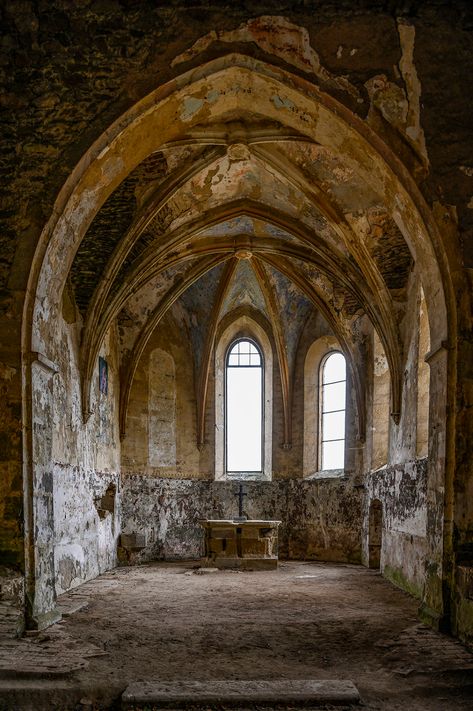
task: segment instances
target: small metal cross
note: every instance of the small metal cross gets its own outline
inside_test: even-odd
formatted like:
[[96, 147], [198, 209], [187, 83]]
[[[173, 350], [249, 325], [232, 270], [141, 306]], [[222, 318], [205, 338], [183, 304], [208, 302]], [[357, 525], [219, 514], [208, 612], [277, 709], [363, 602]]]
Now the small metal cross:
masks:
[[243, 486], [240, 482], [239, 487], [239, 491], [233, 495], [240, 497], [239, 498], [239, 517], [242, 518], [243, 516], [243, 497], [247, 496], [247, 493], [243, 491]]

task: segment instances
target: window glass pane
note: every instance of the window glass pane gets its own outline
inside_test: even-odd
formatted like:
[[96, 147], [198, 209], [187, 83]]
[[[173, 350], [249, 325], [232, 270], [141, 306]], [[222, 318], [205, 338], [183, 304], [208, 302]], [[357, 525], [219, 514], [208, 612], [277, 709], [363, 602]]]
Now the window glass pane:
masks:
[[230, 366], [241, 366], [246, 367], [250, 366], [257, 367], [262, 365], [262, 360], [261, 355], [255, 345], [248, 341], [243, 340], [236, 343], [232, 348], [229, 354], [227, 364]]
[[345, 411], [343, 411], [323, 415], [323, 420], [322, 439], [323, 441], [335, 439], [344, 439], [345, 433]]
[[248, 471], [262, 471], [262, 368], [227, 368], [226, 407], [227, 461], [227, 471], [243, 472]]
[[344, 440], [340, 441], [322, 443], [322, 470], [337, 469], [344, 469]]
[[246, 366], [250, 365], [250, 361], [249, 359], [250, 357], [248, 353], [244, 353], [240, 352], [239, 361], [239, 365], [242, 366]]
[[328, 384], [323, 386], [323, 412], [338, 410], [345, 410], [345, 397], [346, 385], [344, 380], [344, 382]]
[[326, 359], [323, 369], [323, 383], [330, 383], [345, 380], [346, 378], [346, 365], [344, 356], [340, 353], [334, 353]]
[[261, 359], [259, 354], [257, 353], [251, 353], [250, 358], [250, 362], [252, 366], [260, 366], [261, 364]]

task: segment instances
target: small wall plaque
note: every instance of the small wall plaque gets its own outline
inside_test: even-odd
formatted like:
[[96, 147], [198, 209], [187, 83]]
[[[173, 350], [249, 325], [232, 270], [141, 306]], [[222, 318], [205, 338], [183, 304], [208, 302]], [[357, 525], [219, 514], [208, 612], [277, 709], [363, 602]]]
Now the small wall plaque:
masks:
[[108, 393], [108, 365], [107, 361], [103, 358], [99, 356], [99, 391], [105, 395], [109, 394]]

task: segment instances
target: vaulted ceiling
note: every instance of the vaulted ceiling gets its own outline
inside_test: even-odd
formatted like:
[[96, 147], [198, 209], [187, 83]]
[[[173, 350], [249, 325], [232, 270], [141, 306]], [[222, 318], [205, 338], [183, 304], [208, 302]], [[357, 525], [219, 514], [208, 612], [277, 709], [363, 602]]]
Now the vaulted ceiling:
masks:
[[78, 250], [70, 274], [76, 301], [86, 326], [84, 349], [99, 342], [115, 318], [119, 325], [122, 366], [122, 432], [125, 426], [127, 403], [136, 368], [147, 343], [165, 314], [178, 301], [184, 310], [195, 359], [195, 372], [202, 374], [198, 385], [200, 406], [199, 439], [203, 442], [203, 414], [212, 351], [219, 321], [226, 314], [244, 304], [263, 312], [270, 324], [278, 358], [286, 417], [288, 423], [297, 344], [308, 315], [315, 309], [321, 312], [347, 355], [357, 384], [361, 409], [363, 338], [358, 322], [367, 314], [387, 346], [400, 346], [394, 302], [403, 301], [412, 258], [406, 242], [375, 191], [360, 178], [343, 156], [284, 126], [250, 114], [233, 111], [224, 120], [198, 125], [141, 162], [109, 197], [94, 218]]
[[62, 258], [82, 321], [81, 352], [83, 418], [90, 414], [93, 373], [101, 345], [112, 324], [117, 324], [120, 342], [120, 420], [124, 432], [129, 394], [141, 355], [169, 309], [179, 309], [192, 346], [197, 383], [199, 444], [203, 442], [208, 376], [220, 321], [245, 306], [262, 314], [271, 331], [281, 378], [286, 425], [286, 444], [290, 444], [291, 401], [297, 344], [310, 313], [320, 312], [346, 355], [356, 395], [360, 437], [364, 431], [364, 379], [366, 372], [366, 322], [377, 331], [391, 371], [391, 413], [398, 422], [402, 399], [404, 345], [401, 327], [406, 301], [408, 280], [416, 259], [426, 295], [430, 324], [440, 342], [448, 330], [438, 262], [443, 246], [417, 186], [428, 175], [429, 165], [420, 118], [420, 90], [412, 54], [414, 28], [400, 20], [396, 24], [398, 58], [393, 74], [375, 74], [363, 82], [323, 66], [307, 29], [279, 16], [261, 16], [227, 32], [207, 34], [170, 61], [172, 72], [183, 72], [142, 98], [110, 126], [85, 154], [64, 193], [64, 213], [59, 211], [39, 280], [36, 304], [34, 333], [41, 334], [64, 283], [57, 266]]

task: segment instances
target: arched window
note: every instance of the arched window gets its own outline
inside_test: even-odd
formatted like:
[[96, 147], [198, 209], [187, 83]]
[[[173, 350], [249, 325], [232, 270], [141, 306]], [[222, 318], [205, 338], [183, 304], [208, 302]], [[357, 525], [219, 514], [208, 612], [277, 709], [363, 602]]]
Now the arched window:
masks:
[[345, 447], [345, 421], [346, 399], [346, 360], [341, 352], [331, 352], [322, 362], [320, 370], [320, 415], [319, 444], [320, 470], [344, 469]]
[[247, 339], [240, 339], [231, 344], [227, 352], [225, 371], [225, 456], [227, 473], [258, 473], [263, 471], [263, 385], [264, 381], [262, 353], [256, 343]]
[[[242, 315], [228, 322], [228, 326], [223, 330], [217, 339], [215, 350], [215, 477], [216, 481], [239, 480], [270, 481], [272, 477], [273, 394], [273, 354], [270, 340], [264, 328], [249, 315]], [[246, 371], [250, 374], [259, 371], [261, 379], [261, 385], [256, 391], [261, 399], [261, 428], [259, 438], [262, 454], [262, 459], [259, 471], [238, 469], [234, 472], [228, 470], [227, 443], [227, 431], [228, 419], [227, 415], [228, 387], [227, 376], [231, 369], [231, 373]], [[244, 369], [227, 368], [229, 357], [237, 343], [247, 341], [256, 348], [260, 358], [261, 367]], [[245, 413], [245, 420], [250, 414], [247, 399]], [[253, 354], [251, 360], [255, 366]], [[254, 407], [250, 409], [254, 415]], [[235, 355], [239, 354], [237, 349]]]

